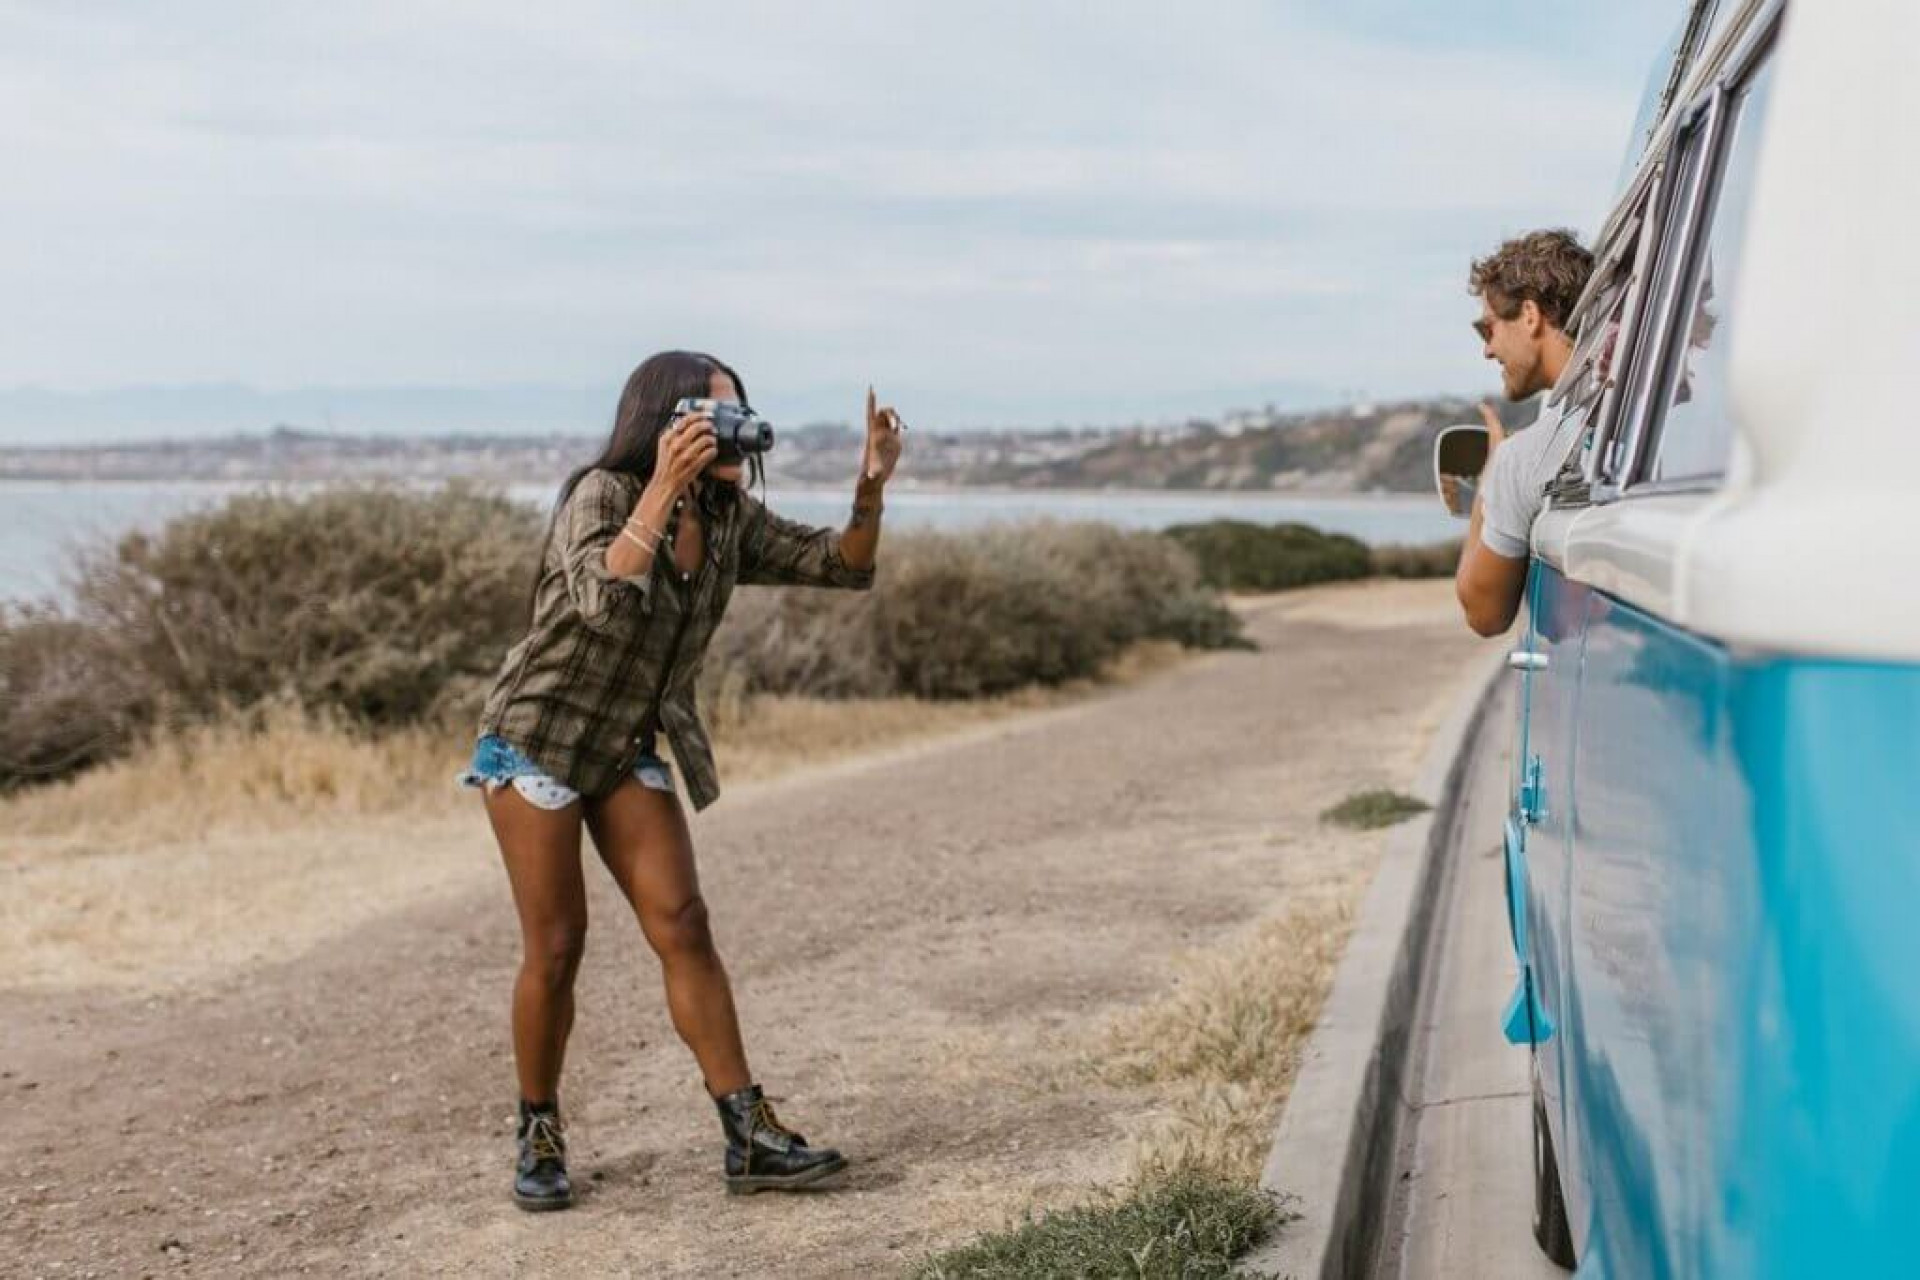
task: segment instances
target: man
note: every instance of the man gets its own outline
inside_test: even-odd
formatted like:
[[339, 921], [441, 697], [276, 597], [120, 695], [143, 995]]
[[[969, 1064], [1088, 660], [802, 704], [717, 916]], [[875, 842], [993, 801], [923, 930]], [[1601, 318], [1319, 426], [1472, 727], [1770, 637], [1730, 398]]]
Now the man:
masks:
[[[1545, 490], [1567, 455], [1578, 426], [1572, 420], [1553, 422], [1544, 406], [1536, 425], [1508, 440], [1491, 405], [1481, 406], [1490, 431], [1489, 451], [1456, 575], [1456, 591], [1470, 627], [1483, 636], [1501, 635], [1510, 627], [1518, 611], [1526, 580], [1531, 525], [1543, 506]], [[1567, 230], [1536, 231], [1506, 242], [1492, 255], [1471, 264], [1470, 291], [1482, 300], [1482, 315], [1473, 325], [1483, 342], [1485, 357], [1501, 364], [1505, 396], [1520, 401], [1552, 388], [1568, 364], [1574, 344], [1563, 328], [1592, 271], [1592, 257]]]

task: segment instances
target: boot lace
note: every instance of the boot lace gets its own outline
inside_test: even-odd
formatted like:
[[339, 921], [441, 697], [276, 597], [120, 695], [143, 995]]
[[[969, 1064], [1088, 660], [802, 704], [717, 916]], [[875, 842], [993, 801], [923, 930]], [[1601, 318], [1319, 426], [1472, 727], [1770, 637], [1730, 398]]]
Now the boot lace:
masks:
[[755, 1130], [766, 1130], [795, 1141], [799, 1141], [799, 1135], [780, 1122], [775, 1113], [770, 1102], [763, 1098], [754, 1103], [749, 1117]]
[[529, 1152], [537, 1160], [565, 1160], [564, 1132], [557, 1116], [543, 1113], [535, 1113], [529, 1117], [526, 1135]]

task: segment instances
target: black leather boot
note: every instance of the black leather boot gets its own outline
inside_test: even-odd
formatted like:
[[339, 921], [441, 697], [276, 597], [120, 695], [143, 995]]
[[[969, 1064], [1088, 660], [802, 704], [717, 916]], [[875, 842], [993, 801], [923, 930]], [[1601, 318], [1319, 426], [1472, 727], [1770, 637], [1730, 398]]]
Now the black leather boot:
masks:
[[728, 1144], [725, 1156], [725, 1181], [729, 1194], [747, 1194], [765, 1190], [789, 1190], [816, 1185], [846, 1169], [847, 1162], [836, 1149], [809, 1147], [803, 1137], [781, 1125], [758, 1085], [754, 1085], [716, 1100]]
[[564, 1133], [557, 1106], [530, 1107], [524, 1100], [519, 1103], [518, 1156], [513, 1200], [525, 1211], [546, 1211], [564, 1209], [571, 1206], [573, 1199], [566, 1167]]

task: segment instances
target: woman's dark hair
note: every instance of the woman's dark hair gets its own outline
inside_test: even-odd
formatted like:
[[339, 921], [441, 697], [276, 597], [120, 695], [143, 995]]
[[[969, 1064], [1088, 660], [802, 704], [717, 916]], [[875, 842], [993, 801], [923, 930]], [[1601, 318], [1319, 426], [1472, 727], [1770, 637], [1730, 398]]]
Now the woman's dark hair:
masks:
[[[561, 485], [552, 509], [547, 536], [550, 541], [554, 526], [577, 484], [590, 470], [603, 469], [624, 472], [646, 483], [651, 479], [656, 465], [659, 436], [672, 419], [676, 403], [685, 398], [709, 398], [713, 374], [724, 374], [732, 380], [743, 405], [750, 406], [744, 382], [733, 368], [712, 356], [698, 352], [670, 351], [650, 356], [631, 373], [622, 392], [609, 439], [597, 457], [571, 473]], [[545, 571], [545, 542], [535, 574], [534, 594]], [[759, 458], [755, 454], [749, 460], [757, 478]]]
[[599, 457], [572, 472], [561, 486], [555, 505], [556, 512], [562, 507], [581, 478], [592, 469], [623, 471], [646, 483], [653, 476], [659, 436], [672, 419], [675, 406], [681, 399], [710, 397], [713, 374], [725, 374], [733, 381], [743, 405], [748, 404], [746, 389], [739, 375], [729, 366], [708, 354], [673, 350], [649, 357], [630, 374], [619, 401], [611, 434]]

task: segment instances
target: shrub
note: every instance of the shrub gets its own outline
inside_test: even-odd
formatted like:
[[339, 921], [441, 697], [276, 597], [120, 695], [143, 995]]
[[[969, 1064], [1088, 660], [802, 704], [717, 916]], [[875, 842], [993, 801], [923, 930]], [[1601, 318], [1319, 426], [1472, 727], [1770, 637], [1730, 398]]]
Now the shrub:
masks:
[[1367, 545], [1346, 535], [1330, 534], [1302, 524], [1262, 525], [1244, 521], [1220, 520], [1172, 527], [1166, 534], [1195, 557], [1203, 581], [1219, 588], [1242, 591], [1277, 591], [1324, 582], [1363, 578], [1374, 570]]
[[[507, 649], [523, 635], [530, 577], [545, 522], [531, 507], [457, 485], [426, 494], [387, 487], [330, 489], [310, 496], [248, 495], [92, 552], [81, 561], [73, 609], [0, 613], [1, 785], [61, 776], [120, 753], [151, 726], [177, 730], [262, 706], [291, 707], [374, 730], [474, 714]], [[723, 711], [760, 691], [842, 698], [906, 695], [961, 699], [1088, 677], [1136, 641], [1162, 639], [1202, 648], [1241, 644], [1238, 621], [1201, 582], [1190, 556], [1164, 537], [1097, 526], [1038, 524], [963, 535], [894, 535], [887, 540], [880, 586], [872, 593], [740, 590], [710, 654], [702, 695]]]
[[1118, 589], [1076, 579], [1073, 550], [1055, 544], [1059, 532], [1034, 530], [1030, 542], [1017, 532], [928, 538], [892, 566], [885, 596], [875, 596], [874, 619], [880, 656], [901, 692], [924, 697], [970, 697], [1002, 691], [1028, 683], [1051, 685], [1094, 673], [1102, 660], [1117, 653], [1132, 636], [1135, 622], [1112, 609]]
[[1131, 644], [1155, 638], [1214, 649], [1242, 643], [1238, 622], [1202, 584], [1190, 557], [1162, 537], [1101, 526], [1039, 523], [964, 534], [919, 533], [889, 537], [878, 585], [872, 594], [738, 591], [708, 657], [707, 682], [710, 697], [765, 692], [843, 697], [899, 694], [944, 699], [984, 696], [1028, 685], [1052, 685], [1090, 676]]
[[1461, 546], [1459, 539], [1421, 545], [1392, 544], [1373, 547], [1371, 555], [1373, 572], [1378, 576], [1408, 579], [1452, 577], [1459, 561]]
[[0, 607], [0, 791], [33, 781], [57, 778], [124, 753], [149, 725], [155, 708], [152, 690], [141, 674], [120, 662], [100, 631], [48, 610]]
[[190, 720], [276, 698], [376, 725], [403, 724], [472, 700], [526, 622], [527, 591], [543, 522], [530, 507], [459, 486], [422, 494], [385, 487], [332, 489], [306, 497], [266, 494], [237, 497], [218, 509], [177, 518], [156, 535], [132, 534], [83, 565], [77, 612], [144, 679], [170, 715]]

